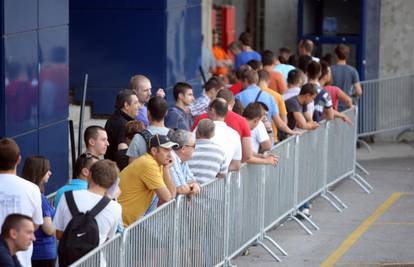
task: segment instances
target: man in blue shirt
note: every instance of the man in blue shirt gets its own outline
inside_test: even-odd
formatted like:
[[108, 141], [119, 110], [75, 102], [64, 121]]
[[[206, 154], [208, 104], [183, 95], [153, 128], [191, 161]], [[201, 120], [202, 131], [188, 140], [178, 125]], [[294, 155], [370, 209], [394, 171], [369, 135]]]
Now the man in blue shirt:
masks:
[[99, 158], [89, 153], [82, 153], [78, 158], [75, 163], [75, 172], [73, 175], [74, 178], [69, 181], [68, 184], [58, 189], [56, 195], [55, 199], [54, 206], [57, 207], [60, 200], [66, 191], [87, 190], [88, 188], [88, 177], [90, 174], [90, 169], [93, 164], [99, 160]]
[[257, 85], [258, 81], [258, 73], [254, 70], [250, 70], [245, 73], [243, 78], [244, 80], [245, 88], [243, 91], [236, 95], [236, 99], [240, 100], [244, 107], [250, 103], [255, 102], [260, 102], [267, 106], [268, 110], [267, 115], [269, 121], [273, 121], [279, 130], [281, 130], [286, 133], [292, 135], [300, 134], [301, 133], [290, 129], [286, 123], [280, 118], [279, 113], [278, 107], [274, 99], [270, 94], [266, 92], [261, 90]]
[[251, 60], [253, 59], [259, 61], [261, 61], [261, 55], [252, 49], [251, 45], [252, 43], [252, 38], [250, 34], [246, 32], [244, 32], [239, 36], [239, 40], [242, 47], [242, 52], [238, 54], [237, 55], [235, 61], [235, 67], [236, 71], [241, 65], [246, 64]]
[[173, 91], [174, 97], [176, 101], [175, 106], [171, 107], [168, 111], [167, 115], [165, 119], [165, 126], [172, 129], [181, 129], [191, 131], [192, 121], [189, 107], [194, 102], [193, 91], [191, 85], [187, 83], [183, 82], [179, 82], [174, 85]]

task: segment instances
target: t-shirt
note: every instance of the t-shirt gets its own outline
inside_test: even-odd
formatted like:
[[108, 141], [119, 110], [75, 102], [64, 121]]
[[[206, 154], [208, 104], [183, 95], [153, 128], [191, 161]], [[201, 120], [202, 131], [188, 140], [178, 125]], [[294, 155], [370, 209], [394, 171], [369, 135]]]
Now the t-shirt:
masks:
[[273, 72], [274, 71], [282, 73], [283, 76], [286, 83], [287, 83], [287, 81], [288, 75], [290, 71], [295, 69], [295, 67], [291, 65], [287, 64], [282, 64], [282, 63], [277, 65], [273, 68]]
[[0, 266], [11, 267], [20, 267], [22, 266], [17, 258], [17, 256], [16, 255], [12, 256], [6, 243], [2, 237], [0, 237]]
[[188, 162], [186, 161], [183, 162], [175, 152], [176, 151], [172, 151], [171, 154], [174, 159], [174, 163], [173, 164], [170, 168], [170, 174], [177, 188], [182, 186], [188, 183], [189, 181], [194, 180], [194, 176], [190, 169], [188, 165]]
[[338, 90], [342, 90], [341, 89], [335, 86], [328, 85], [323, 88], [328, 92], [331, 97], [333, 105], [333, 108], [336, 110], [338, 110]]
[[[142, 135], [138, 133], [133, 138], [130, 144], [126, 153], [127, 157], [138, 157], [146, 153], [147, 151], [147, 144], [145, 140], [142, 136]], [[170, 129], [169, 128], [150, 125], [147, 129], [152, 135], [158, 134], [161, 135], [167, 135]]]
[[241, 65], [246, 64], [251, 60], [253, 59], [259, 61], [261, 61], [261, 55], [255, 51], [243, 51], [236, 56], [235, 63], [235, 69], [239, 69]]
[[136, 120], [139, 121], [143, 122], [146, 128], [149, 124], [149, 122], [147, 114], [147, 108], [145, 105], [143, 106], [138, 109], [138, 113], [136, 117]]
[[107, 159], [115, 160], [115, 153], [118, 149], [118, 145], [122, 143], [126, 143], [125, 130], [125, 124], [129, 121], [135, 120], [136, 119], [131, 117], [122, 111], [117, 108], [111, 116], [107, 121], [105, 125], [105, 129], [107, 133], [109, 145], [106, 152], [105, 157]]
[[[281, 94], [278, 93], [274, 91], [267, 87], [263, 87], [265, 86], [261, 87], [262, 90], [270, 94], [274, 99], [278, 107], [281, 118], [287, 116], [287, 112], [286, 108], [285, 103], [281, 95]], [[278, 140], [278, 131], [277, 127], [273, 121], [272, 122], [272, 128], [275, 142], [276, 141]]]
[[251, 131], [252, 135], [251, 137], [252, 147], [252, 151], [256, 153], [258, 153], [260, 148], [260, 145], [261, 143], [270, 139], [265, 126], [262, 121], [259, 121], [258, 125]]
[[[41, 194], [39, 188], [34, 184], [13, 174], [0, 174], [0, 202], [4, 203], [0, 207], [1, 211], [0, 214], [0, 225], [2, 225], [7, 215], [14, 213], [18, 213], [26, 215], [32, 218], [34, 223], [37, 225], [43, 224], [42, 207]], [[28, 250], [18, 252], [17, 255], [20, 263], [24, 266], [31, 266], [31, 255], [32, 257], [33, 246], [30, 246]]]
[[[118, 224], [121, 220], [121, 216], [122, 212], [121, 206], [115, 201], [111, 200], [109, 204], [98, 214], [95, 217], [96, 221], [98, 225], [99, 233], [99, 245], [103, 244], [106, 240], [114, 236], [116, 232]], [[86, 190], [79, 190], [77, 191], [73, 191], [73, 195], [75, 203], [79, 211], [84, 213], [90, 210], [101, 200], [103, 196], [97, 194]], [[55, 216], [53, 220], [56, 229], [63, 232], [68, 224], [72, 218], [65, 196], [63, 196], [56, 210]]]
[[196, 180], [200, 183], [205, 183], [211, 180], [216, 178], [218, 174], [227, 174], [227, 168], [225, 158], [225, 153], [222, 148], [218, 145], [214, 143], [209, 139], [197, 139], [196, 142], [196, 147], [191, 159], [187, 162]]
[[[245, 118], [234, 112], [229, 110], [226, 115], [225, 119], [225, 123], [239, 134], [240, 138], [241, 139], [252, 136], [251, 135], [251, 131], [248, 124], [247, 120]], [[195, 129], [201, 119], [205, 119], [208, 118], [207, 112], [197, 117], [194, 123], [193, 130]]]
[[56, 196], [55, 199], [54, 206], [57, 207], [61, 198], [64, 194], [67, 191], [86, 190], [88, 187], [88, 182], [82, 179], [73, 179], [69, 181], [67, 185], [64, 186], [57, 190]]
[[288, 127], [293, 130], [294, 129], [296, 128], [296, 121], [294, 116], [294, 112], [298, 112], [303, 113], [307, 111], [307, 106], [305, 105], [301, 105], [299, 101], [297, 96], [293, 97], [292, 97], [285, 101], [286, 106], [288, 113]]
[[157, 189], [166, 187], [163, 177], [163, 166], [158, 164], [156, 160], [150, 154], [146, 153], [127, 166], [120, 174], [120, 185], [121, 194], [118, 200], [122, 207], [122, 217], [125, 226], [128, 226], [140, 218], [149, 207]]
[[[340, 65], [336, 64], [331, 67], [333, 81], [332, 85], [336, 86], [342, 89], [348, 96], [352, 96], [354, 93], [353, 86], [354, 84], [359, 82], [359, 75], [356, 69], [353, 67], [349, 65]], [[343, 110], [346, 109], [346, 105], [340, 102], [339, 105], [339, 110]]]
[[241, 160], [242, 156], [242, 149], [240, 137], [238, 133], [224, 122], [220, 121], [214, 121], [215, 125], [215, 134], [213, 138], [211, 138], [212, 142], [216, 143], [218, 145], [224, 150], [225, 154], [226, 163], [226, 169], [230, 165], [231, 160]]
[[[219, 61], [224, 60], [229, 58], [225, 51], [220, 47], [218, 46], [213, 46], [212, 50], [213, 56], [214, 54], [215, 59]], [[221, 67], [217, 66], [216, 65], [215, 74], [216, 75], [226, 75], [228, 71], [228, 68], [224, 66]]]
[[181, 129], [189, 131], [191, 130], [191, 118], [190, 114], [189, 114], [180, 108], [176, 106], [172, 106], [174, 107], [169, 108], [168, 112], [165, 118], [165, 126], [171, 129]]
[[[236, 96], [236, 99], [239, 99], [244, 106], [245, 107], [250, 103], [254, 102], [256, 99], [258, 95], [261, 90], [257, 85], [250, 85], [244, 90]], [[257, 100], [259, 102], [261, 102], [265, 104], [268, 108], [269, 109], [268, 114], [268, 120], [272, 122], [272, 117], [277, 115], [279, 114], [279, 110], [275, 101], [271, 95], [266, 92], [262, 92]]]
[[313, 120], [317, 122], [321, 121], [322, 119], [323, 112], [325, 108], [327, 109], [332, 107], [332, 100], [328, 92], [327, 92], [318, 86], [317, 91], [319, 92], [318, 93], [314, 101], [314, 105]]
[[234, 96], [241, 92], [243, 88], [243, 83], [239, 81], [240, 82], [237, 82], [230, 87], [229, 89], [233, 94]]
[[[289, 88], [286, 93], [282, 95], [282, 96], [284, 100], [285, 101], [290, 98], [295, 96], [299, 95], [301, 89], [298, 87], [292, 87], [294, 88]], [[313, 102], [312, 102], [307, 105], [307, 112], [309, 112], [313, 117], [314, 104]]]
[[[41, 260], [56, 259], [57, 257], [56, 237], [54, 235], [50, 236], [45, 234], [40, 226], [35, 232], [36, 239], [33, 243], [33, 251], [32, 260]], [[43, 217], [49, 217], [53, 219], [55, 214], [55, 210], [49, 203], [45, 195], [42, 194], [42, 211]]]
[[279, 94], [283, 94], [287, 89], [287, 86], [284, 78], [282, 74], [278, 72], [270, 71], [269, 74], [270, 76], [268, 84], [269, 88], [279, 93]]

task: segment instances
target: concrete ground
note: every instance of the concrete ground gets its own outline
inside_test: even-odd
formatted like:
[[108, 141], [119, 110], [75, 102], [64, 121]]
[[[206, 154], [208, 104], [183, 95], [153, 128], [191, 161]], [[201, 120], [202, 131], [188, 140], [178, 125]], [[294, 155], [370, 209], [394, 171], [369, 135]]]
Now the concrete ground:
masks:
[[[349, 206], [341, 213], [337, 212], [330, 204], [320, 197], [314, 200], [311, 211], [312, 219], [322, 228], [311, 236], [305, 233], [295, 221], [288, 221], [268, 234], [275, 240], [288, 252], [289, 256], [281, 256], [283, 262], [277, 263], [261, 246], [249, 247], [249, 256], [240, 256], [232, 261], [240, 267], [249, 266], [365, 266], [414, 266], [414, 142], [410, 143], [376, 143], [372, 145], [372, 152], [368, 153], [364, 148], [358, 149], [358, 160], [370, 173], [367, 180], [374, 188], [371, 194], [366, 194], [353, 181], [346, 179], [332, 190]], [[274, 249], [277, 254], [282, 254]]]

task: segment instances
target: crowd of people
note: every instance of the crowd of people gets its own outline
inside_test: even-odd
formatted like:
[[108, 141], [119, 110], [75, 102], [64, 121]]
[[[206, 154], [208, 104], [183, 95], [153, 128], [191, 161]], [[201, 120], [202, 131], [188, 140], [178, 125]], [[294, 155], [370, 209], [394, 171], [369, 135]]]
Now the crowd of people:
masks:
[[[313, 44], [311, 40], [303, 40], [299, 43], [297, 56], [288, 48], [281, 48], [278, 55], [268, 49], [260, 53], [253, 50], [250, 33], [241, 33], [239, 40], [228, 47], [228, 54], [218, 43], [217, 33], [213, 33], [214, 41], [213, 50], [203, 54], [205, 77], [211, 77], [204, 83], [202, 95], [195, 99], [192, 86], [185, 82], [178, 82], [173, 86], [174, 105], [168, 106], [163, 89], [158, 89], [155, 96], [151, 95], [152, 87], [150, 79], [143, 75], [135, 75], [130, 79], [129, 88], [120, 90], [116, 97], [114, 111], [104, 126], [89, 126], [84, 133], [85, 152], [78, 157], [74, 165], [73, 178], [57, 191], [54, 203], [50, 204], [44, 194], [45, 186], [52, 174], [49, 160], [41, 156], [28, 157], [23, 164], [21, 177], [17, 176], [17, 167], [21, 160], [19, 146], [11, 139], [5, 138], [0, 141], [0, 193], [4, 204], [1, 212], [0, 266], [55, 266], [58, 256], [60, 266], [67, 266], [88, 251], [101, 244], [161, 205], [175, 198], [178, 193], [190, 198], [200, 192], [202, 184], [225, 177], [229, 172], [238, 171], [243, 163], [277, 165], [280, 157], [271, 153], [272, 146], [292, 135], [300, 135], [305, 130], [317, 129], [321, 120], [341, 119], [346, 123], [352, 123], [341, 111], [353, 106], [352, 98], [362, 93], [357, 71], [346, 63], [350, 48], [341, 44], [334, 49], [335, 56], [327, 55], [320, 59], [312, 56]], [[301, 208], [307, 214], [309, 205]]]

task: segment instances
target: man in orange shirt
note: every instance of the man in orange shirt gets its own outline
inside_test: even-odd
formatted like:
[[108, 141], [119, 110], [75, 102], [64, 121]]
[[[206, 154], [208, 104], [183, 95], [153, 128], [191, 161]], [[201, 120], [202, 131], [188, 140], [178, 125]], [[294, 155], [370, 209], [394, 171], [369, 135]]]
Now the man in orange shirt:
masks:
[[[258, 85], [261, 89], [262, 90], [269, 93], [274, 99], [279, 109], [279, 115], [283, 121], [287, 122], [287, 110], [282, 96], [268, 87], [268, 83], [270, 79], [270, 77], [269, 73], [265, 70], [259, 70], [258, 73], [259, 77], [259, 81]], [[276, 125], [272, 122], [272, 126], [275, 144], [278, 140], [277, 129]]]
[[214, 74], [219, 76], [223, 76], [227, 75], [228, 71], [228, 67], [233, 63], [229, 57], [222, 47], [219, 46], [219, 37], [218, 33], [214, 30], [213, 31], [213, 45], [212, 52], [216, 61], [216, 67], [214, 73]]
[[273, 52], [269, 50], [266, 50], [262, 52], [262, 59], [263, 69], [267, 71], [268, 72], [270, 76], [268, 84], [268, 87], [274, 91], [278, 92], [280, 94], [284, 94], [287, 90], [287, 85], [282, 73], [278, 72], [276, 72], [272, 69], [275, 67], [276, 60], [275, 56]]

